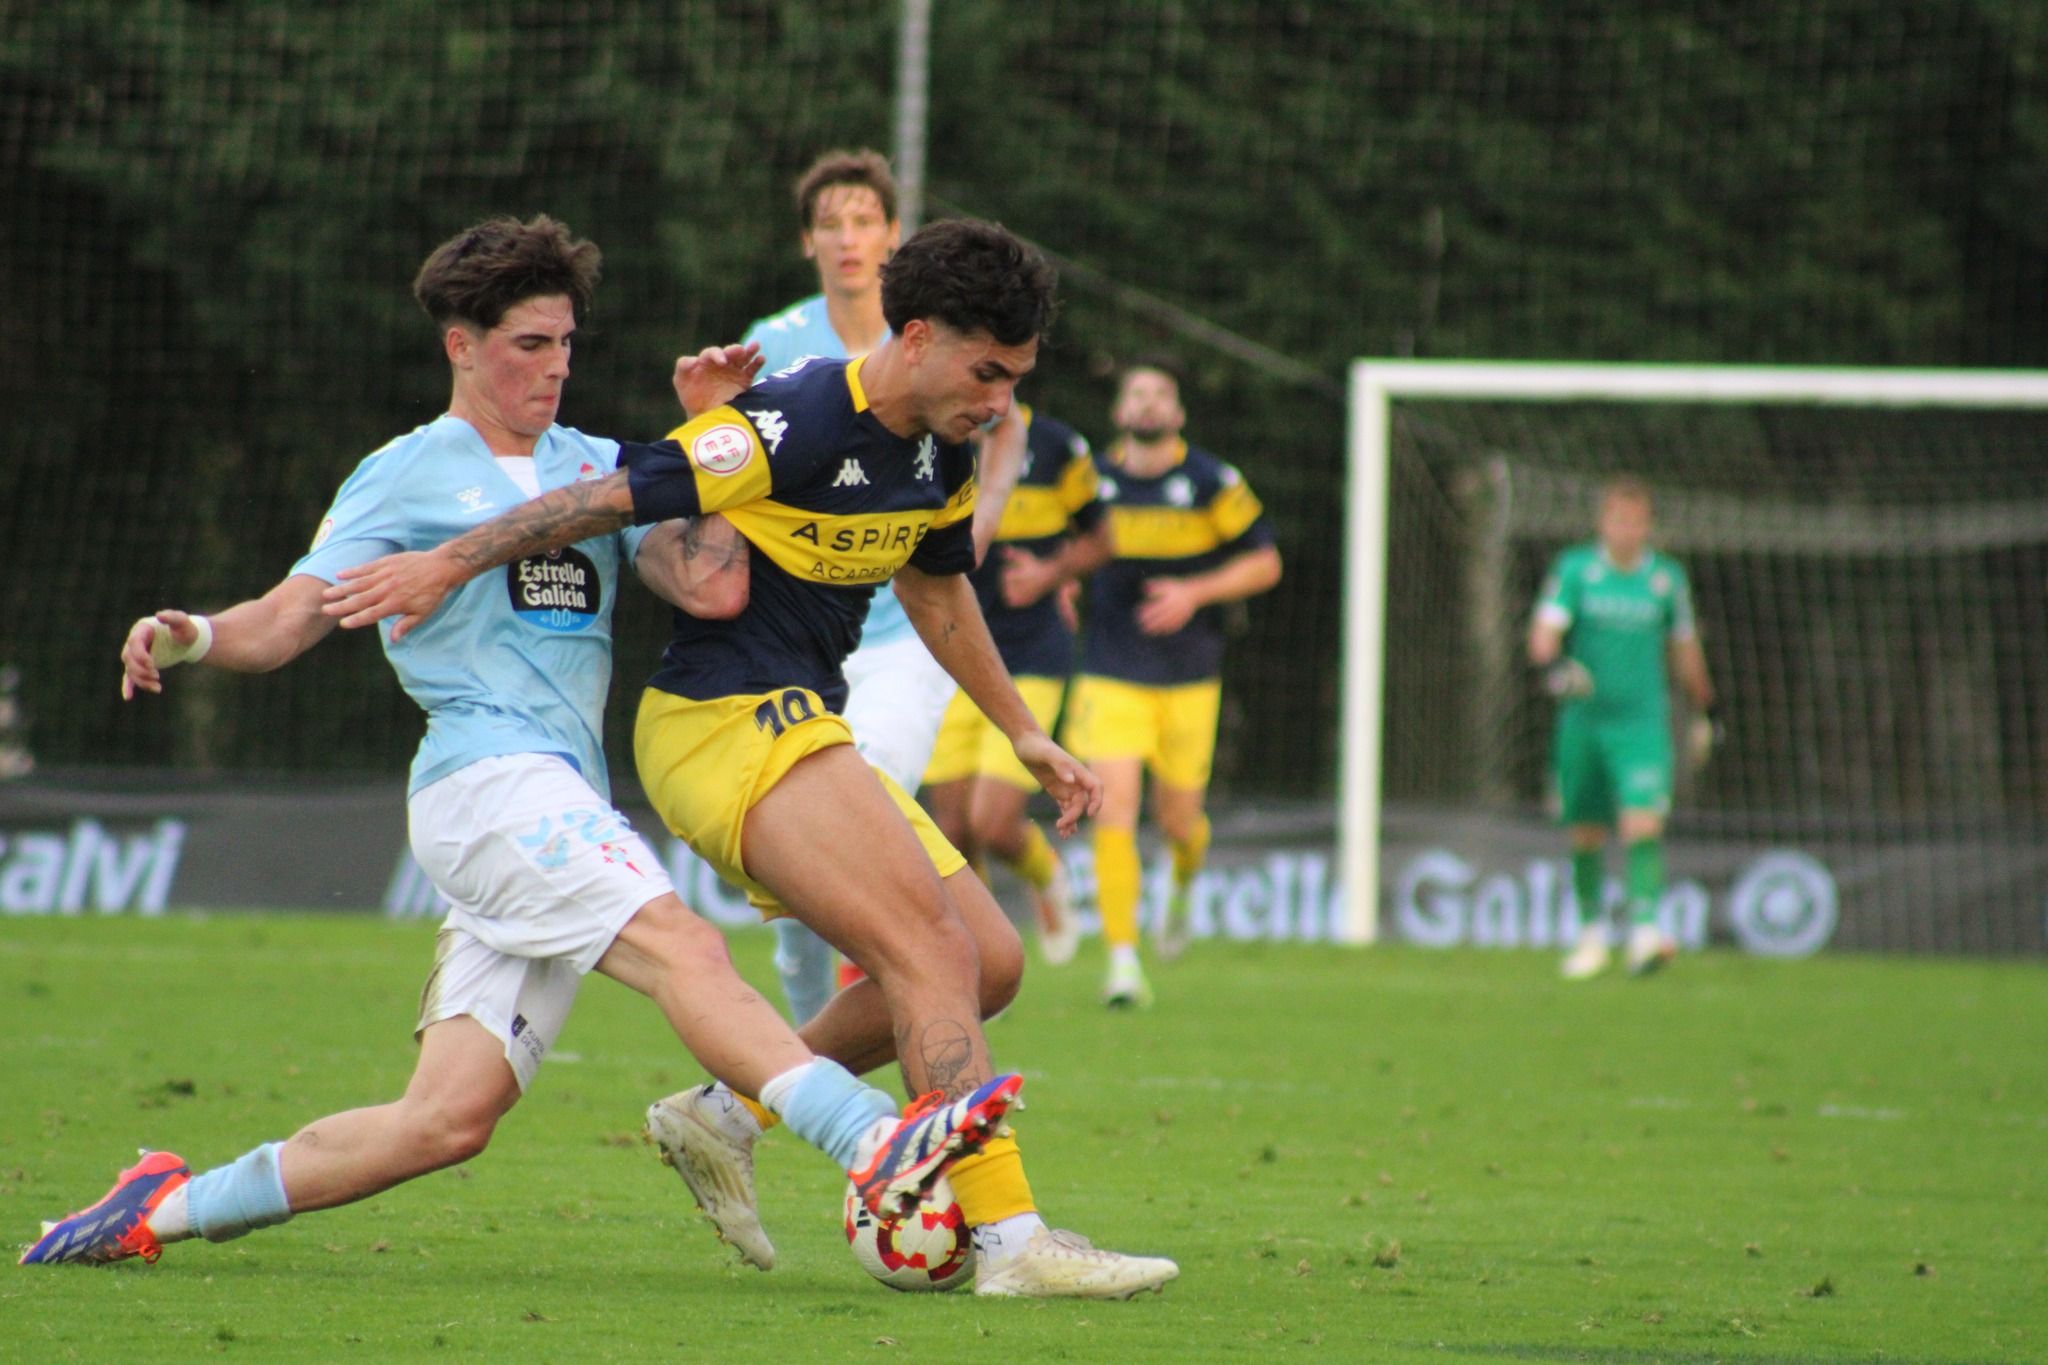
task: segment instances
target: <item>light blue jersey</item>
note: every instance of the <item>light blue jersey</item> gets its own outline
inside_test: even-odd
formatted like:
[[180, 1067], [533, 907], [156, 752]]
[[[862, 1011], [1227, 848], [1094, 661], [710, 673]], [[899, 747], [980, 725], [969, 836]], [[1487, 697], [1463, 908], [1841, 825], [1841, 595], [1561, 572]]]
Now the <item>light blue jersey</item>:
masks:
[[[637, 528], [511, 563], [466, 583], [402, 640], [392, 643], [388, 623], [379, 627], [386, 654], [405, 690], [427, 713], [427, 730], [412, 767], [408, 795], [487, 756], [553, 753], [573, 764], [598, 794], [610, 798], [600, 731], [611, 671], [611, 621], [622, 561], [630, 562], [648, 528]], [[366, 456], [339, 491], [309, 550], [291, 571], [337, 583], [340, 571], [392, 552], [429, 549], [528, 499], [468, 421], [445, 415]], [[613, 473], [617, 463], [618, 443], [554, 425], [536, 443], [532, 470], [541, 492]]]
[[[804, 358], [851, 359], [847, 348], [831, 324], [823, 294], [819, 294], [803, 300], [778, 313], [753, 322], [741, 340], [760, 343], [766, 375], [786, 370]], [[878, 645], [913, 636], [915, 632], [889, 583], [883, 585], [874, 593], [862, 631], [860, 646]]]

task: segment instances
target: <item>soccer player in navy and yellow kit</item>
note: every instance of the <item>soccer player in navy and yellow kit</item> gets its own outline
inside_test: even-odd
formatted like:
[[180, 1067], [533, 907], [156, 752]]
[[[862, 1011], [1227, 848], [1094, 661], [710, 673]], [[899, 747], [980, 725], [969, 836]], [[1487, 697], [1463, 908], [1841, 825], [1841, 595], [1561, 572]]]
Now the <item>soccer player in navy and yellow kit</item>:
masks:
[[[999, 653], [1036, 720], [1049, 729], [1056, 721], [1073, 663], [1073, 634], [1054, 595], [1061, 586], [1091, 573], [1109, 560], [1113, 549], [1097, 492], [1097, 474], [1087, 439], [1062, 422], [1021, 406], [1027, 443], [1021, 472], [996, 530], [991, 553], [969, 577]], [[1043, 832], [1026, 814], [1027, 799], [1038, 784], [1016, 759], [1007, 740], [965, 693], [956, 693], [945, 714], [924, 780], [926, 801], [941, 831], [978, 867], [991, 854], [1013, 870], [1034, 892], [1042, 954], [1055, 965], [1070, 960], [1078, 943], [1062, 864]]]
[[[635, 748], [643, 787], [667, 825], [768, 912], [797, 915], [870, 973], [839, 993], [799, 1033], [815, 1051], [860, 1071], [897, 1059], [911, 1092], [968, 1093], [991, 1073], [981, 1018], [1014, 997], [1023, 960], [1015, 932], [985, 889], [907, 795], [860, 758], [838, 709], [846, 691], [841, 669], [876, 584], [892, 577], [922, 640], [1011, 741], [1017, 757], [1059, 803], [1062, 833], [1099, 807], [1100, 783], [1047, 737], [1009, 681], [964, 575], [973, 562], [971, 433], [1008, 410], [1014, 385], [1032, 366], [1052, 309], [1052, 269], [1033, 251], [993, 224], [954, 220], [928, 225], [899, 250], [883, 274], [883, 301], [893, 338], [859, 361], [811, 361], [695, 418], [661, 444], [621, 447], [619, 474], [555, 491], [426, 553], [394, 556], [350, 572], [327, 609], [356, 625], [396, 614], [395, 639], [430, 612], [451, 587], [495, 564], [626, 524], [722, 511], [749, 541], [749, 605], [715, 630], [683, 619], [641, 706]], [[1172, 1261], [1110, 1253], [1043, 1224], [1014, 1141], [1004, 1137], [952, 1169], [951, 1186], [975, 1232], [978, 1294], [1125, 1298], [1177, 1275]], [[722, 1087], [688, 1159], [704, 1164], [692, 1186], [719, 1228], [759, 1265], [773, 1264], [752, 1193], [752, 1145], [767, 1114]]]
[[[793, 185], [801, 251], [816, 268], [819, 292], [751, 324], [742, 340], [759, 346], [765, 370], [772, 375], [807, 357], [849, 359], [868, 353], [891, 336], [882, 301], [881, 271], [900, 241], [896, 183], [886, 158], [869, 148], [826, 150], [808, 166]], [[862, 756], [899, 785], [913, 790], [923, 773], [955, 684], [918, 637], [890, 584], [877, 585], [860, 628], [859, 645], [842, 666], [849, 692], [842, 712]], [[792, 1019], [800, 1026], [822, 1008], [836, 987], [860, 975], [852, 963], [843, 964], [835, 982], [834, 950], [803, 923], [788, 917], [776, 920], [776, 963]], [[982, 443], [976, 474], [975, 542], [982, 551], [989, 545], [1021, 459], [1024, 439], [1020, 422], [1006, 421]], [[714, 551], [735, 534], [715, 516], [700, 527], [706, 548]]]
[[1120, 436], [1102, 463], [1100, 493], [1108, 512], [1117, 557], [1093, 576], [1087, 602], [1082, 663], [1067, 721], [1068, 744], [1102, 777], [1105, 796], [1094, 834], [1098, 899], [1110, 961], [1103, 999], [1112, 1006], [1146, 1005], [1151, 994], [1138, 957], [1139, 862], [1136, 839], [1143, 772], [1150, 769], [1154, 812], [1173, 854], [1173, 887], [1163, 948], [1177, 952], [1184, 923], [1187, 890], [1207, 854], [1210, 826], [1204, 810], [1219, 712], [1223, 625], [1220, 605], [1268, 591], [1281, 579], [1281, 558], [1257, 497], [1232, 465], [1181, 438], [1186, 419], [1176, 369], [1163, 359], [1135, 363], [1121, 374], [1112, 414]]
[[1639, 479], [1620, 476], [1603, 487], [1596, 541], [1569, 547], [1558, 556], [1541, 590], [1527, 648], [1532, 664], [1545, 670], [1548, 688], [1559, 700], [1552, 759], [1561, 818], [1568, 830], [1581, 931], [1561, 970], [1568, 979], [1585, 979], [1605, 969], [1609, 959], [1603, 856], [1609, 827], [1617, 827], [1626, 851], [1626, 890], [1629, 920], [1625, 965], [1634, 975], [1652, 971], [1675, 956], [1676, 944], [1657, 922], [1657, 905], [1664, 886], [1663, 830], [1673, 788], [1667, 662], [1698, 712], [1688, 736], [1694, 759], [1703, 762], [1715, 739], [1714, 692], [1697, 635], [1688, 580], [1678, 562], [1648, 544], [1654, 517], [1650, 488]]

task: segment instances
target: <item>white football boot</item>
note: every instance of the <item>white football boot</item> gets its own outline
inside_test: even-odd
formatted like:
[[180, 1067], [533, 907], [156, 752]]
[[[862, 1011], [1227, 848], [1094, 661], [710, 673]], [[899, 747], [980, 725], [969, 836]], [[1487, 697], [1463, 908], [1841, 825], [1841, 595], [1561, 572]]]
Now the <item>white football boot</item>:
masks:
[[[721, 1240], [733, 1245], [745, 1262], [765, 1272], [775, 1267], [775, 1250], [760, 1222], [754, 1182], [753, 1142], [759, 1127], [729, 1091], [703, 1084], [653, 1103], [647, 1111], [646, 1132], [660, 1150], [663, 1162], [677, 1171]], [[749, 1126], [756, 1128], [753, 1137], [740, 1136]]]
[[1561, 975], [1567, 980], [1584, 980], [1598, 975], [1607, 969], [1610, 959], [1606, 928], [1604, 924], [1582, 926], [1575, 948], [1563, 959], [1560, 969]]
[[1159, 1290], [1178, 1275], [1178, 1265], [1170, 1259], [1127, 1255], [1094, 1248], [1084, 1236], [1068, 1231], [1039, 1227], [1024, 1246], [992, 1270], [977, 1270], [975, 1289], [977, 1295], [1043, 1298], [1128, 1299], [1139, 1293]]
[[1677, 945], [1671, 936], [1653, 923], [1639, 923], [1631, 928], [1626, 946], [1624, 961], [1629, 974], [1635, 976], [1649, 975], [1672, 961], [1677, 953]]
[[1140, 963], [1134, 959], [1111, 962], [1102, 997], [1105, 1005], [1113, 1009], [1149, 1008], [1153, 1002], [1153, 994]]
[[1063, 965], [1072, 960], [1078, 949], [1080, 936], [1072, 906], [1068, 878], [1063, 863], [1055, 859], [1053, 876], [1044, 891], [1034, 890], [1039, 927], [1039, 945], [1041, 956], [1048, 965]]

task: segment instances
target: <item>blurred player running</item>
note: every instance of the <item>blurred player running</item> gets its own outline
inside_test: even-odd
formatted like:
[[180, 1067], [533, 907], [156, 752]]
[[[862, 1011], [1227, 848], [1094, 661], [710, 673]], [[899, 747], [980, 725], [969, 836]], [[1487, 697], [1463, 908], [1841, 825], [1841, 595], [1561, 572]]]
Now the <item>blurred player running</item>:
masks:
[[[1049, 730], [1057, 717], [1073, 662], [1073, 632], [1063, 618], [1054, 594], [1109, 561], [1112, 548], [1088, 441], [1062, 422], [1019, 406], [1028, 435], [1024, 465], [995, 534], [993, 550], [970, 577], [993, 640], [1034, 717]], [[945, 714], [925, 781], [925, 800], [942, 832], [978, 867], [991, 854], [1024, 880], [1034, 894], [1042, 953], [1051, 964], [1070, 961], [1078, 944], [1063, 865], [1041, 829], [1026, 816], [1026, 802], [1038, 784], [1016, 760], [1001, 731], [989, 723], [965, 693], [956, 693]]]
[[[793, 1128], [851, 1171], [871, 1206], [913, 1205], [950, 1161], [995, 1130], [1019, 1080], [1009, 1076], [898, 1121], [893, 1099], [811, 1052], [733, 969], [721, 934], [681, 904], [656, 858], [609, 803], [600, 728], [610, 673], [610, 621], [623, 560], [681, 607], [731, 614], [745, 601], [745, 582], [720, 573], [696, 578], [678, 553], [680, 522], [649, 531], [610, 531], [527, 558], [463, 590], [422, 630], [383, 643], [403, 687], [428, 714], [407, 797], [413, 852], [451, 906], [419, 1010], [417, 1069], [400, 1100], [327, 1117], [195, 1178], [176, 1154], [148, 1151], [98, 1204], [47, 1226], [23, 1263], [157, 1259], [163, 1244], [195, 1236], [223, 1242], [304, 1212], [351, 1202], [476, 1155], [533, 1080], [588, 971], [598, 970], [655, 999], [684, 1043], [714, 1074], [760, 1095]], [[599, 251], [545, 216], [484, 222], [437, 247], [419, 272], [413, 292], [436, 326], [453, 375], [448, 414], [369, 455], [341, 489], [309, 552], [269, 594], [206, 618], [168, 609], [134, 623], [123, 647], [123, 696], [161, 691], [164, 668], [200, 660], [236, 672], [269, 671], [290, 662], [332, 632], [321, 595], [341, 570], [398, 549], [434, 544], [545, 488], [583, 487], [614, 472], [619, 446], [555, 424], [574, 333], [598, 282]], [[677, 391], [693, 407], [692, 375], [679, 364]]]
[[[850, 359], [870, 352], [891, 336], [882, 306], [881, 270], [900, 242], [896, 184], [885, 157], [871, 149], [824, 152], [797, 180], [794, 191], [803, 253], [816, 267], [821, 292], [752, 324], [742, 340], [759, 345], [766, 373], [774, 374], [807, 357]], [[876, 588], [854, 652], [843, 665], [849, 692], [844, 714], [859, 754], [906, 790], [916, 790], [955, 684], [921, 642], [887, 581]], [[833, 948], [797, 919], [776, 919], [776, 964], [792, 1019], [800, 1026], [820, 1010], [841, 982], [858, 976], [851, 964], [835, 979]], [[1008, 421], [985, 447], [977, 474], [978, 494], [974, 521], [978, 555], [987, 551], [1021, 460], [1022, 424]], [[715, 517], [704, 529], [714, 544], [734, 534]]]
[[1604, 847], [1610, 827], [1617, 827], [1625, 849], [1628, 926], [1625, 961], [1631, 974], [1651, 973], [1675, 956], [1676, 944], [1656, 921], [1665, 879], [1662, 833], [1670, 804], [1673, 771], [1667, 662], [1698, 712], [1688, 738], [1696, 762], [1704, 762], [1715, 740], [1714, 694], [1695, 628], [1689, 584], [1679, 563], [1648, 545], [1654, 522], [1651, 490], [1639, 478], [1618, 477], [1605, 484], [1600, 502], [1597, 539], [1561, 551], [1541, 589], [1528, 642], [1529, 657], [1559, 701], [1551, 756], [1562, 821], [1568, 831], [1574, 885], [1582, 928], [1561, 969], [1567, 979], [1585, 979], [1606, 970], [1610, 932], [1604, 898]]
[[1104, 801], [1095, 829], [1096, 878], [1109, 965], [1103, 998], [1112, 1007], [1145, 1006], [1152, 995], [1138, 956], [1138, 902], [1141, 876], [1136, 837], [1144, 770], [1151, 772], [1154, 812], [1173, 855], [1172, 887], [1160, 944], [1163, 957], [1177, 954], [1184, 942], [1188, 889], [1206, 857], [1211, 829], [1204, 810], [1220, 707], [1223, 623], [1220, 605], [1269, 591], [1281, 579], [1282, 562], [1260, 502], [1233, 466], [1180, 436], [1186, 421], [1176, 367], [1164, 360], [1145, 360], [1121, 372], [1112, 415], [1120, 436], [1101, 464], [1101, 496], [1108, 513], [1117, 558], [1093, 576], [1089, 589], [1081, 667], [1070, 706], [1066, 738], [1103, 779]]
[[[355, 626], [396, 614], [401, 638], [458, 585], [496, 565], [626, 524], [723, 511], [750, 542], [750, 603], [730, 622], [676, 616], [674, 640], [642, 701], [635, 742], [642, 785], [667, 824], [768, 914], [795, 914], [872, 974], [840, 991], [801, 1033], [815, 1050], [860, 1071], [896, 1059], [912, 1092], [972, 1093], [991, 1072], [981, 1019], [1013, 998], [1023, 965], [1016, 933], [988, 893], [904, 790], [858, 756], [843, 718], [845, 662], [875, 585], [891, 576], [923, 642], [1010, 739], [1017, 756], [1059, 803], [1062, 834], [1099, 806], [1100, 783], [1045, 735], [1008, 679], [967, 582], [975, 490], [967, 437], [1007, 409], [1052, 314], [1053, 273], [1039, 256], [996, 225], [954, 220], [929, 225], [903, 246], [883, 272], [883, 301], [894, 335], [871, 355], [847, 363], [812, 360], [687, 423], [667, 442], [623, 449], [620, 474], [550, 493], [426, 554], [397, 555], [353, 571], [327, 607]], [[1015, 1142], [1005, 1137], [952, 1169], [952, 1187], [975, 1233], [978, 1294], [1120, 1298], [1160, 1286], [1178, 1272], [1172, 1261], [1105, 1252], [1040, 1220]], [[695, 1155], [723, 1166], [718, 1180], [692, 1186], [722, 1231], [757, 1266], [773, 1264], [752, 1196], [751, 1144], [770, 1115], [721, 1082], [691, 1108], [688, 1140]]]

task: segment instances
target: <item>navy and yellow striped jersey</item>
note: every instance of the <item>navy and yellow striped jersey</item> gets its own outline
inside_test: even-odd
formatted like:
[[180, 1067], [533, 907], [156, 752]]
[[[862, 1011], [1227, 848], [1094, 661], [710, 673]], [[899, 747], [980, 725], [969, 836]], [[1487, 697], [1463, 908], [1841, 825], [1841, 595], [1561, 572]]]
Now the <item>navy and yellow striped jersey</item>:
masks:
[[1005, 545], [1042, 557], [1054, 554], [1072, 533], [1093, 529], [1105, 513], [1097, 495], [1097, 472], [1087, 439], [1060, 421], [1020, 406], [1027, 428], [1027, 444], [1018, 481], [1005, 507], [989, 554], [971, 576], [986, 622], [1003, 661], [1013, 676], [1066, 677], [1073, 663], [1073, 638], [1061, 617], [1052, 592], [1023, 608], [1006, 607], [1000, 595]]
[[1244, 552], [1275, 543], [1260, 502], [1235, 468], [1208, 451], [1181, 442], [1179, 459], [1156, 477], [1134, 477], [1123, 467], [1120, 447], [1112, 447], [1101, 469], [1100, 496], [1108, 511], [1117, 557], [1092, 577], [1086, 612], [1082, 672], [1148, 685], [1176, 685], [1218, 677], [1223, 649], [1223, 609], [1217, 605], [1200, 609], [1183, 629], [1169, 636], [1146, 635], [1135, 618], [1148, 578], [1199, 575]]
[[864, 361], [811, 360], [790, 368], [675, 430], [663, 443], [622, 446], [620, 465], [627, 470], [638, 523], [723, 512], [752, 546], [749, 605], [732, 621], [704, 621], [676, 611], [672, 638], [650, 686], [698, 701], [800, 685], [815, 690], [834, 713], [842, 708], [847, 690], [840, 665], [856, 645], [874, 589], [907, 563], [930, 574], [960, 574], [973, 568], [972, 514], [975, 492], [973, 457], [965, 445], [896, 436], [870, 412], [859, 374]]

